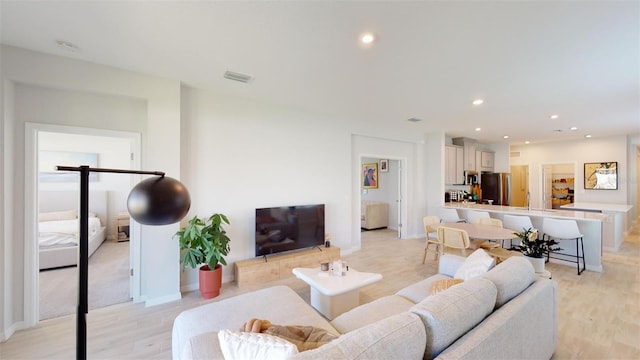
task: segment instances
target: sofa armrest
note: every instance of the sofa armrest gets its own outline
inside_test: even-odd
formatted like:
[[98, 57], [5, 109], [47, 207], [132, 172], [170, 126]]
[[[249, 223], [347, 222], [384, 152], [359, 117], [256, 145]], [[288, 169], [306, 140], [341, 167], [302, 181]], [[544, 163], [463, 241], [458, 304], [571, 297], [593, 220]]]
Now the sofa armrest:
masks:
[[440, 258], [439, 263], [438, 274], [446, 275], [453, 278], [455, 274], [460, 265], [464, 262], [466, 258], [461, 256], [454, 255], [448, 254], [443, 254]]

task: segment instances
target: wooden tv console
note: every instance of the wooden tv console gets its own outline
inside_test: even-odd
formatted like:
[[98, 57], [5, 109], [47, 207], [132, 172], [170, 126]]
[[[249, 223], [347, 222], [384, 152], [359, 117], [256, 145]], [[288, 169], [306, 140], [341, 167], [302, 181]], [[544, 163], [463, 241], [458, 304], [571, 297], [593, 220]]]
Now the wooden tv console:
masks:
[[263, 283], [288, 278], [293, 276], [292, 269], [296, 267], [319, 267], [321, 263], [329, 262], [340, 259], [340, 248], [333, 246], [328, 248], [323, 247], [308, 249], [287, 253], [268, 255], [266, 260], [262, 257], [239, 261], [235, 262], [235, 280], [238, 287]]

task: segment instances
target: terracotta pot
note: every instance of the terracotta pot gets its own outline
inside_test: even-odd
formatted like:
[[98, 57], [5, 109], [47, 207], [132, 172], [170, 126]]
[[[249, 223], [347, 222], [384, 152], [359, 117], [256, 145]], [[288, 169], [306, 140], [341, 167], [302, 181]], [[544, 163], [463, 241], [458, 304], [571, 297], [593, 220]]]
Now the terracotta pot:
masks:
[[536, 273], [543, 273], [545, 270], [545, 258], [536, 258], [528, 256], [523, 256], [532, 264]]
[[222, 266], [218, 263], [212, 272], [207, 264], [200, 267], [199, 272], [199, 288], [201, 293], [201, 297], [205, 299], [210, 299], [216, 297], [220, 294], [220, 290], [222, 282]]

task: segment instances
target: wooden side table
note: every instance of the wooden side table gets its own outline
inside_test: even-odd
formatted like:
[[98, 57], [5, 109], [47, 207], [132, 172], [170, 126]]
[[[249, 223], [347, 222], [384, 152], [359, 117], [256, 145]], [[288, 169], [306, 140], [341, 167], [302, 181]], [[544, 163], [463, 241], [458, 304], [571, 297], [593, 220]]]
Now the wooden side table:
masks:
[[130, 215], [125, 211], [118, 213], [116, 221], [116, 241], [119, 242], [129, 241], [130, 237]]

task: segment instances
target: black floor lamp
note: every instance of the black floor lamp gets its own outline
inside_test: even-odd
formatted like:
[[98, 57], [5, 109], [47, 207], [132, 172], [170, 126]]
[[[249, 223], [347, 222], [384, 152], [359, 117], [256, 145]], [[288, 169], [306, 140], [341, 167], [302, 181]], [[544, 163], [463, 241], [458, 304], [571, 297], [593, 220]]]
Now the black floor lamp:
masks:
[[65, 166], [57, 166], [58, 171], [75, 171], [80, 172], [79, 253], [78, 267], [79, 271], [79, 289], [78, 294], [76, 359], [86, 359], [86, 315], [88, 311], [88, 228], [89, 206], [89, 173], [94, 172], [152, 175], [158, 176], [141, 181], [132, 190], [128, 197], [127, 206], [131, 217], [136, 221], [144, 225], [167, 225], [180, 221], [187, 213], [190, 207], [190, 196], [183, 184], [173, 178], [165, 177], [165, 172], [93, 168], [86, 166], [73, 167]]

